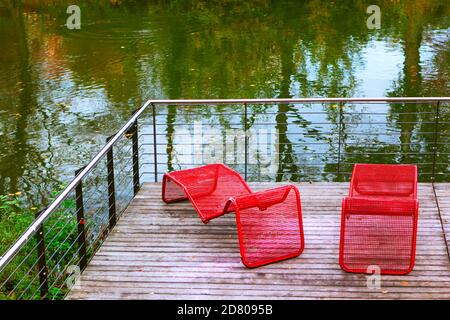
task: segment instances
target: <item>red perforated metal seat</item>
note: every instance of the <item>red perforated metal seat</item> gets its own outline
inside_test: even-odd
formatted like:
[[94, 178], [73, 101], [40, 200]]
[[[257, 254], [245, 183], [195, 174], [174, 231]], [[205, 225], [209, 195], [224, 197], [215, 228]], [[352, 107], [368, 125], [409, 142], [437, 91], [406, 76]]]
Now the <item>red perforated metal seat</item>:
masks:
[[374, 271], [372, 266], [377, 266], [382, 274], [407, 274], [414, 268], [418, 211], [417, 188], [417, 167], [413, 165], [386, 165], [356, 164], [353, 170], [349, 196], [343, 199], [342, 210], [340, 249], [339, 261], [343, 270], [350, 272], [366, 273]]
[[291, 185], [253, 193], [246, 183], [237, 172], [222, 164], [214, 164], [195, 168], [171, 172], [163, 175], [162, 200], [168, 203], [189, 199], [203, 222], [205, 223], [228, 212], [236, 212], [236, 217], [242, 262], [248, 267], [255, 267], [300, 255], [304, 247], [304, 241], [300, 200], [300, 195], [296, 187]]

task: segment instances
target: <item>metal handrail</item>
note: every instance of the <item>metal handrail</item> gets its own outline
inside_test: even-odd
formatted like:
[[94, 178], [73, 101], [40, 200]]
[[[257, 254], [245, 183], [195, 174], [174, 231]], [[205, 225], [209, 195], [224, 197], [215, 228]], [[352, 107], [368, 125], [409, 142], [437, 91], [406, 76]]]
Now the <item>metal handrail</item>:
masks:
[[41, 213], [31, 225], [0, 259], [0, 273], [6, 265], [33, 234], [37, 229], [60, 204], [66, 199], [70, 192], [74, 190], [79, 183], [94, 167], [106, 154], [108, 151], [133, 124], [145, 110], [147, 106], [152, 102], [148, 100], [130, 119], [113, 137], [72, 181], [50, 205]]
[[450, 102], [450, 97], [379, 97], [373, 98], [357, 97], [355, 98], [281, 98], [259, 99], [191, 99], [169, 100], [147, 100], [133, 115], [128, 121], [106, 144], [57, 197], [34, 221], [0, 259], [0, 273], [5, 268], [7, 264], [17, 253], [28, 240], [55, 210], [59, 206], [84, 178], [107, 153], [135, 122], [143, 113], [149, 105], [194, 105], [239, 104], [262, 104], [279, 103], [283, 104], [300, 103], [343, 103], [347, 102], [356, 103], [415, 103], [446, 102]]
[[450, 97], [375, 97], [373, 98], [359, 97], [353, 98], [275, 98], [253, 99], [194, 99], [162, 100], [149, 100], [148, 103], [158, 105], [191, 105], [214, 104], [258, 104], [281, 103], [327, 103], [350, 102], [371, 102], [380, 103], [384, 102], [389, 103], [416, 102], [434, 102], [445, 101], [450, 102]]

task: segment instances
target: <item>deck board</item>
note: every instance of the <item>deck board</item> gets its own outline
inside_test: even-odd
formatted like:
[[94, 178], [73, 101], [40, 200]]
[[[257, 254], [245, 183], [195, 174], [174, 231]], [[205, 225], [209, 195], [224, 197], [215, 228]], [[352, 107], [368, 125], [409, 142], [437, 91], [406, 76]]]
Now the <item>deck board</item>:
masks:
[[450, 253], [450, 184], [446, 183], [434, 183], [435, 188], [436, 196], [437, 201], [440, 211], [442, 226], [446, 236], [447, 247]]
[[[381, 290], [371, 290], [367, 288], [365, 275], [346, 273], [339, 268], [338, 261], [341, 200], [347, 193], [348, 183], [329, 183], [297, 184], [301, 194], [306, 249], [300, 257], [253, 269], [247, 269], [241, 263], [234, 215], [230, 214], [214, 220], [204, 226], [188, 201], [167, 205], [160, 200], [161, 184], [147, 183], [128, 207], [114, 229], [81, 276], [80, 284], [70, 291], [67, 299], [417, 299], [450, 299], [450, 264], [436, 200], [431, 184], [419, 184], [420, 207], [416, 264], [414, 271], [406, 276], [382, 276]], [[446, 219], [450, 221], [450, 195], [448, 191], [450, 184], [441, 184], [440, 206], [445, 209]], [[273, 183], [250, 184], [253, 190], [261, 190], [280, 185]]]

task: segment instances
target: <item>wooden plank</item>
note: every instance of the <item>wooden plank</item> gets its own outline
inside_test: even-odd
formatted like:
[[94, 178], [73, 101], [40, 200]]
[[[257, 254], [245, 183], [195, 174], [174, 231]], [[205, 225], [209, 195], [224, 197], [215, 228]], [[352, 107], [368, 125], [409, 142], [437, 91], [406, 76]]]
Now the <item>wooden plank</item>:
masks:
[[[340, 269], [338, 263], [341, 199], [348, 193], [348, 183], [298, 183], [302, 201], [306, 245], [304, 253], [299, 257], [254, 269], [246, 269], [241, 262], [234, 214], [230, 214], [212, 221], [207, 225], [203, 225], [189, 202], [183, 202], [166, 205], [161, 200], [161, 185], [157, 183], [146, 183], [141, 189], [82, 275], [80, 285], [70, 291], [68, 299], [450, 299], [450, 264], [434, 191], [431, 184], [419, 184], [420, 210], [415, 271], [406, 276], [382, 276], [381, 289], [373, 290], [367, 288], [367, 275], [346, 273]], [[446, 224], [450, 219], [449, 184], [440, 186], [440, 207], [449, 210], [442, 213]], [[254, 191], [275, 187], [281, 185], [273, 183], [256, 183], [250, 185]], [[443, 228], [450, 231], [450, 225]]]
[[440, 218], [445, 235], [445, 239], [447, 244], [447, 252], [450, 260], [450, 183], [434, 183], [434, 187], [436, 195], [436, 199], [440, 213]]

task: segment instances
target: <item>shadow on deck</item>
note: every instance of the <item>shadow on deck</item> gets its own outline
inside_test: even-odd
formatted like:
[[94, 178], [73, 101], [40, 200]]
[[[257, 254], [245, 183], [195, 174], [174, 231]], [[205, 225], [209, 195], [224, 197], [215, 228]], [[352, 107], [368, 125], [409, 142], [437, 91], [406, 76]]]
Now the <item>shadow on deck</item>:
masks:
[[[190, 203], [184, 202], [167, 205], [161, 201], [161, 185], [157, 183], [145, 183], [116, 226], [83, 273], [79, 283], [70, 293], [66, 299], [322, 299], [450, 299], [450, 265], [447, 247], [445, 241], [450, 239], [450, 184], [435, 184], [436, 197], [432, 184], [419, 184], [419, 195], [420, 205], [416, 263], [415, 269], [407, 276], [382, 276], [381, 289], [377, 290], [368, 289], [365, 275], [347, 273], [341, 270], [338, 263], [341, 200], [348, 192], [348, 183], [328, 183], [298, 184], [302, 199], [303, 215], [305, 234], [305, 250], [300, 257], [254, 269], [246, 269], [241, 262], [234, 214], [229, 214], [203, 225]], [[255, 183], [250, 185], [254, 191], [275, 187], [277, 183]], [[443, 229], [448, 233], [446, 238]]]

